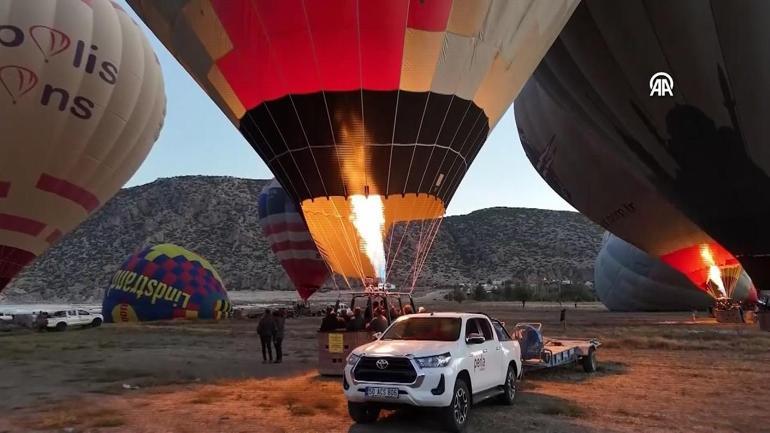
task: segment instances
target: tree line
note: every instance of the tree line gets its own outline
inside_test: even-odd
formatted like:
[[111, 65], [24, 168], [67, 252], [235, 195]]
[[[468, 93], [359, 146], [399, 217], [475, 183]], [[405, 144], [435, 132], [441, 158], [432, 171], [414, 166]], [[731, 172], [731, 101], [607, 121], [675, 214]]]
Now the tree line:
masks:
[[467, 293], [467, 288], [455, 286], [444, 296], [445, 299], [460, 302], [469, 299], [480, 301], [504, 301], [521, 302], [523, 306], [529, 301], [564, 302], [588, 302], [597, 300], [596, 295], [590, 287], [584, 284], [576, 283], [534, 287], [523, 284], [515, 284], [511, 281], [505, 281], [502, 287], [486, 290], [482, 284], [478, 284]]

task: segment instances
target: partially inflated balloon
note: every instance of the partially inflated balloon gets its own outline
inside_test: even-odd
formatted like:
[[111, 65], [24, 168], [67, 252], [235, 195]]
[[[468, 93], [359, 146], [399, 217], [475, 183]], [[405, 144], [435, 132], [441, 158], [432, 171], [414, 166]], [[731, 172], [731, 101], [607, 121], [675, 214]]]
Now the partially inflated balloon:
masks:
[[[770, 287], [770, 232], [767, 222], [770, 217], [770, 127], [766, 114], [770, 109], [770, 63], [767, 54], [768, 26], [770, 3], [761, 0], [666, 1], [582, 1], [532, 79], [541, 88], [516, 102], [525, 112], [531, 104], [557, 104], [560, 114], [545, 113], [538, 121], [532, 112], [528, 122], [518, 122], [527, 141], [552, 142], [553, 153], [577, 148], [589, 141], [593, 149], [602, 149], [592, 162], [623, 161], [621, 176], [603, 179], [604, 188], [622, 194], [627, 178], [642, 179], [699, 227], [739, 259], [760, 289]], [[619, 202], [618, 213], [606, 215], [612, 219], [622, 219], [624, 214], [653, 211], [638, 203], [628, 210]], [[668, 73], [671, 92], [663, 93], [658, 72]], [[594, 165], [575, 165], [574, 170], [582, 170], [587, 178], [595, 177]], [[565, 179], [561, 184], [569, 191], [576, 186]], [[565, 128], [560, 119], [570, 117], [570, 128]], [[626, 201], [635, 201], [630, 193]]]
[[145, 36], [123, 9], [108, 0], [5, 0], [0, 3], [0, 172], [0, 290], [27, 264], [111, 198], [138, 168], [158, 136], [164, 118], [165, 98], [160, 66]]
[[[615, 236], [607, 233], [604, 238], [601, 249], [596, 259], [594, 281], [596, 292], [599, 298], [611, 311], [673, 311], [704, 310], [713, 305], [714, 299], [703, 288], [694, 284], [692, 280], [662, 261], [645, 253], [632, 245]], [[738, 300], [757, 299], [751, 280], [745, 272], [741, 271], [728, 281], [731, 298]], [[701, 246], [694, 246], [693, 253], [698, 256]]]
[[293, 198], [285, 191], [277, 181], [273, 180], [262, 190], [258, 198], [259, 217], [263, 232], [291, 281], [302, 299], [306, 300], [323, 285], [329, 275], [328, 268], [317, 248], [301, 213]]
[[487, 137], [574, 9], [577, 1], [487, 0], [328, 0], [184, 0], [172, 2], [129, 0], [130, 4], [238, 128], [301, 207], [315, 242], [334, 272], [356, 277], [384, 277], [383, 235], [397, 222], [438, 218], [442, 216], [457, 187]]
[[[537, 69], [534, 77], [524, 86], [515, 105], [515, 113], [521, 141], [526, 154], [539, 173], [554, 190], [581, 212], [616, 235], [670, 265], [689, 278], [695, 286], [707, 292], [711, 267], [716, 266], [725, 272], [725, 280], [738, 264], [736, 259], [665, 198], [648, 179], [632, 170], [632, 162], [606, 149], [607, 143], [595, 129], [583, 126], [585, 121], [571, 112], [572, 102], [566, 89], [549, 82], [551, 61], [565, 48], [558, 40], [551, 49], [543, 64]], [[566, 65], [561, 65], [562, 70], [568, 69]]]
[[231, 305], [223, 283], [217, 272], [209, 262], [196, 254], [176, 245], [168, 244], [160, 244], [146, 249], [129, 257], [113, 276], [105, 293], [102, 310], [105, 320], [109, 322], [143, 321], [181, 319], [219, 319], [227, 316], [231, 309]]

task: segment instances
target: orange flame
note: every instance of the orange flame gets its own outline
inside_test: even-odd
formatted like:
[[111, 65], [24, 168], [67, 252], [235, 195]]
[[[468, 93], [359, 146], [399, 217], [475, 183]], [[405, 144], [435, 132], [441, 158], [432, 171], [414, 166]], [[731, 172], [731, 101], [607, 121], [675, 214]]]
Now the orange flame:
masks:
[[351, 208], [350, 220], [356, 229], [360, 238], [360, 245], [361, 250], [369, 259], [377, 277], [384, 283], [386, 275], [386, 261], [383, 234], [385, 222], [384, 213], [384, 205], [382, 199], [379, 195], [372, 195], [366, 196], [357, 194], [349, 197]]
[[727, 297], [727, 292], [724, 285], [720, 268], [717, 266], [710, 248], [708, 244], [703, 244], [701, 247], [701, 256], [706, 264], [709, 268], [707, 282], [710, 281], [717, 287], [722, 297]]

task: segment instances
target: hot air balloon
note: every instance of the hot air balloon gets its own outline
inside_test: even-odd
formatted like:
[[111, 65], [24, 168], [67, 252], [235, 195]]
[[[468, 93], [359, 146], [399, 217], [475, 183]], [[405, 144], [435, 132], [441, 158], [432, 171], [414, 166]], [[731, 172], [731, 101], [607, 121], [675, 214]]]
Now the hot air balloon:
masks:
[[[770, 153], [766, 145], [770, 136], [770, 129], [764, 115], [770, 107], [770, 85], [761, 78], [770, 73], [765, 44], [770, 5], [762, 1], [667, 2], [638, 0], [621, 2], [587, 0], [581, 3], [545, 58], [517, 103], [517, 120], [524, 140], [534, 147], [552, 147], [551, 154], [584, 147], [595, 155], [589, 162], [600, 165], [619, 164], [611, 178], [576, 160], [572, 168], [564, 168], [559, 185], [575, 194], [586, 186], [575, 183], [565, 171], [580, 171], [595, 185], [601, 182], [615, 202], [617, 211], [607, 211], [608, 204], [601, 205], [607, 213], [594, 219], [605, 222], [605, 227], [642, 247], [611, 226], [632, 224], [620, 221], [632, 214], [656, 212], [649, 202], [637, 201], [640, 188], [625, 191], [628, 184], [641, 184], [647, 191], [654, 191], [694, 225], [738, 259], [760, 289], [770, 285], [770, 230], [765, 229], [770, 212]], [[664, 223], [637, 228], [644, 232], [666, 230], [666, 209], [657, 220]], [[558, 113], [536, 115], [547, 106], [558, 106]], [[647, 243], [653, 243], [664, 235], [654, 233]], [[681, 246], [698, 242], [676, 242]]]
[[[696, 286], [692, 280], [663, 261], [646, 253], [612, 234], [606, 233], [594, 269], [594, 287], [599, 298], [611, 311], [678, 311], [705, 310], [713, 305], [716, 293], [705, 291], [703, 286]], [[752, 281], [744, 271], [740, 271], [734, 278], [723, 277], [726, 281], [725, 289], [732, 300], [756, 299]], [[699, 245], [692, 249], [698, 254]]]
[[306, 300], [317, 290], [322, 286], [329, 276], [328, 268], [317, 248], [302, 215], [292, 197], [288, 195], [278, 182], [274, 179], [264, 187], [259, 196], [258, 201], [259, 217], [263, 232], [284, 269], [302, 299]]
[[[552, 89], [537, 77], [525, 84], [515, 105], [515, 112], [522, 145], [531, 162], [553, 189], [580, 211], [607, 229], [648, 253], [657, 257], [689, 278], [692, 284], [717, 298], [725, 295], [726, 287], [742, 269], [736, 258], [722, 247], [666, 199], [645, 177], [637, 175], [629, 166], [629, 162], [614, 153], [604, 151], [605, 142], [590, 128], [583, 127], [581, 120], [568, 109], [569, 98], [561, 88]], [[534, 76], [547, 75], [545, 64], [540, 66]], [[553, 53], [564, 48], [557, 42], [552, 48]]]
[[490, 0], [486, 1], [442, 0], [334, 0], [321, 2], [297, 0], [212, 0], [164, 2], [129, 0], [130, 4], [238, 128], [300, 206], [315, 243], [332, 270], [346, 277], [386, 279], [387, 268], [398, 253], [399, 239], [393, 239], [391, 228], [398, 223], [420, 232], [419, 251], [412, 269], [418, 270], [425, 257], [442, 216], [459, 183], [489, 134], [572, 12], [577, 1]]
[[165, 98], [160, 66], [145, 36], [124, 10], [109, 0], [69, 0], [47, 1], [7, 0], [0, 3], [0, 134], [3, 138], [0, 144], [0, 291], [26, 265], [111, 198], [132, 175], [144, 159], [158, 136], [164, 118]]
[[102, 309], [105, 322], [119, 322], [185, 319], [219, 319], [228, 316], [232, 309], [228, 296], [221, 278], [215, 269], [208, 261], [194, 253], [173, 244], [160, 244], [143, 250], [129, 257], [114, 274], [105, 292]]

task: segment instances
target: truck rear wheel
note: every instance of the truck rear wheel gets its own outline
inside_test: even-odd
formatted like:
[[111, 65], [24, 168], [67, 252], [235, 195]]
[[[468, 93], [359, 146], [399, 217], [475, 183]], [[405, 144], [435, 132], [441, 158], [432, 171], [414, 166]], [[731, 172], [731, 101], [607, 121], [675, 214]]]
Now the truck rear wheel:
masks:
[[590, 373], [597, 371], [598, 365], [598, 361], [597, 361], [595, 348], [591, 347], [587, 355], [583, 357], [581, 362], [583, 368], [585, 372]]
[[360, 403], [348, 402], [348, 411], [351, 418], [357, 423], [365, 424], [374, 422], [379, 418], [380, 408], [370, 404]]
[[449, 406], [444, 409], [443, 420], [447, 430], [454, 433], [459, 433], [464, 431], [467, 426], [469, 418], [471, 406], [471, 397], [469, 388], [464, 379], [458, 377], [454, 387], [452, 400]]
[[512, 405], [515, 399], [517, 388], [517, 378], [516, 371], [513, 365], [509, 365], [503, 386], [503, 393], [500, 397], [500, 402], [506, 405]]

